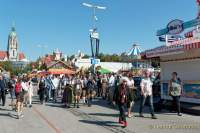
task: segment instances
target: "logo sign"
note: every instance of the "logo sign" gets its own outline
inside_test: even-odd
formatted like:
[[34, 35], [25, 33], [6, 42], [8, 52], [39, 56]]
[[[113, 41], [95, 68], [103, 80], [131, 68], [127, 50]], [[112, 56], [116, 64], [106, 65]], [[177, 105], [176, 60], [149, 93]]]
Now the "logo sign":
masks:
[[100, 60], [98, 59], [93, 59], [95, 58], [91, 59], [91, 64], [93, 65], [101, 63], [100, 62]]
[[182, 20], [174, 19], [176, 20], [172, 20], [169, 24], [168, 22], [167, 28], [168, 30], [168, 34], [174, 35], [177, 34], [181, 33], [184, 29], [183, 26], [183, 21]]

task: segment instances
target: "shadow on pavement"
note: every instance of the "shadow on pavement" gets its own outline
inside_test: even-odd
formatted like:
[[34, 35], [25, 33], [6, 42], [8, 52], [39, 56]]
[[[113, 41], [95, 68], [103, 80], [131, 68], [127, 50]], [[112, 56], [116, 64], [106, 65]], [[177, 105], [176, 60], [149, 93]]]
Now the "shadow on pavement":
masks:
[[100, 113], [89, 113], [88, 115], [101, 116], [116, 117], [120, 116], [118, 115], [120, 114], [112, 114]]
[[100, 121], [86, 120], [79, 120], [80, 122], [88, 124], [92, 124], [100, 126], [107, 126], [111, 127], [109, 126], [114, 127], [120, 127], [122, 126], [118, 125], [118, 123], [111, 121]]
[[13, 111], [11, 109], [1, 108], [0, 107], [0, 111]]
[[17, 119], [17, 115], [13, 114], [9, 112], [10, 113], [0, 113], [0, 116], [4, 116], [13, 118]]
[[48, 103], [44, 104], [47, 106], [60, 108], [64, 108], [65, 106], [62, 104], [46, 104]]

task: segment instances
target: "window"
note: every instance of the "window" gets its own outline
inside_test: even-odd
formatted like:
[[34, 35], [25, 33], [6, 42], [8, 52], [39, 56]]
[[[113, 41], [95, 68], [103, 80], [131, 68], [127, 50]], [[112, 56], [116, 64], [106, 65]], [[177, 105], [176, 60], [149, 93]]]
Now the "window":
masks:
[[13, 49], [13, 58], [15, 55], [15, 51]]

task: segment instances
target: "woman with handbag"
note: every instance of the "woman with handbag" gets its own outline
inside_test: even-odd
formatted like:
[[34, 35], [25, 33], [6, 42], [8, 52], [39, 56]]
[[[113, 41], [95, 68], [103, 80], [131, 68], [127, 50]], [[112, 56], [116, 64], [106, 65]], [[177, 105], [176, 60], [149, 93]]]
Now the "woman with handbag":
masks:
[[177, 106], [176, 107], [176, 111], [177, 109], [178, 116], [182, 116], [180, 109], [181, 108], [180, 105], [180, 97], [182, 93], [182, 83], [180, 79], [180, 78], [177, 77], [178, 73], [177, 75], [177, 72], [173, 72], [172, 75], [172, 79], [170, 81], [169, 95], [172, 97], [173, 101], [173, 105]]

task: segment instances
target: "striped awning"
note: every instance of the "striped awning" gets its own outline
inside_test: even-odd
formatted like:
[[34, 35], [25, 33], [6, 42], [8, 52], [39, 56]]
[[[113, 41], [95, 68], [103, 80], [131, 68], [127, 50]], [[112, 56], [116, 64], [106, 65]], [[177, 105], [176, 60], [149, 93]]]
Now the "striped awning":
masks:
[[185, 45], [183, 44], [179, 44], [168, 46], [163, 46], [159, 47], [149, 50], [145, 51], [145, 54], [147, 58], [156, 57], [170, 55], [184, 53], [184, 51], [190, 50], [192, 49], [196, 49], [200, 48], [200, 40], [199, 42], [189, 43], [190, 44], [186, 43]]

